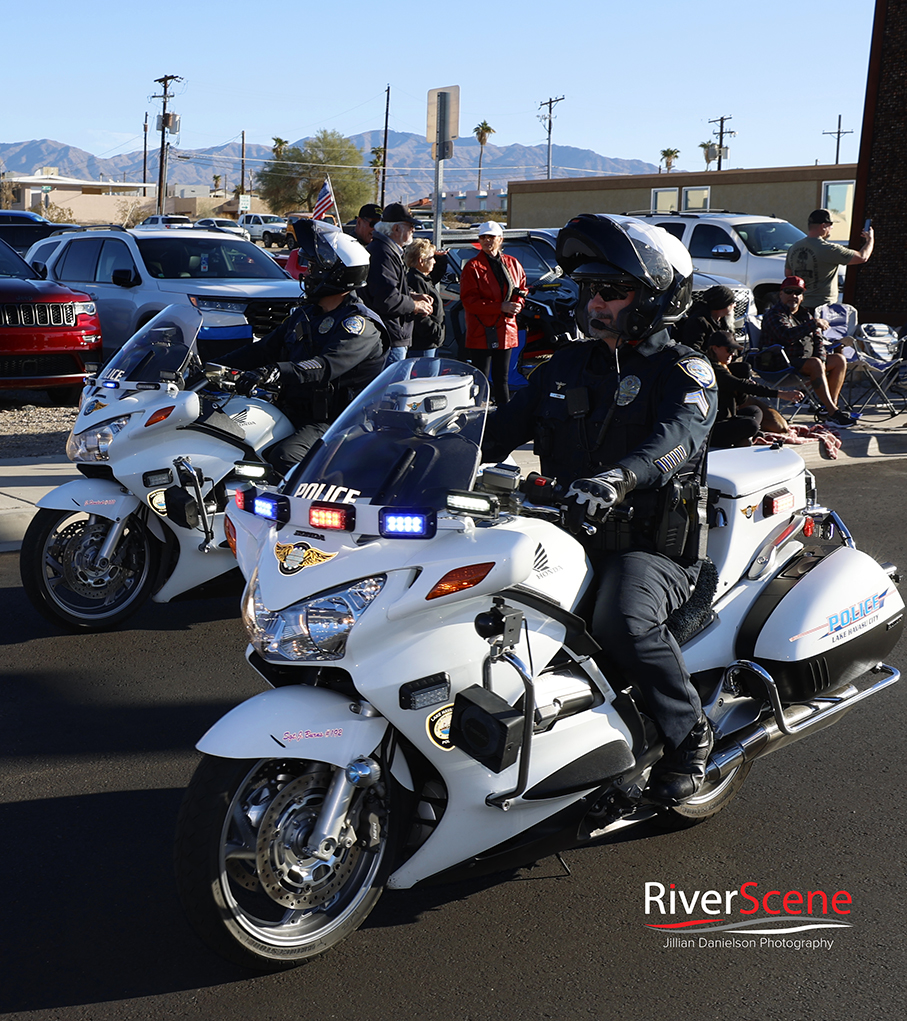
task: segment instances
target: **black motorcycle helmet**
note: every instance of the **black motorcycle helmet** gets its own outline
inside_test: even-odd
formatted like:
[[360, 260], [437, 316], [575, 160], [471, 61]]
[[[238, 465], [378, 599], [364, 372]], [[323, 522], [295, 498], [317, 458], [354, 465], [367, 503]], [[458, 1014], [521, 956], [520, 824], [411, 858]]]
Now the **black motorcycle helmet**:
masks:
[[591, 284], [605, 282], [633, 286], [636, 298], [620, 315], [614, 324], [620, 340], [635, 344], [683, 316], [691, 303], [693, 268], [689, 253], [679, 240], [664, 230], [639, 219], [598, 214], [581, 214], [571, 219], [558, 233], [556, 253], [559, 265], [580, 287], [576, 318], [583, 331], [588, 334], [587, 307], [591, 297]]
[[322, 220], [298, 220], [295, 226], [300, 262], [306, 262], [305, 289], [307, 298], [314, 301], [326, 296], [346, 293], [360, 286], [365, 282], [368, 271], [369, 257], [364, 247], [337, 227]]

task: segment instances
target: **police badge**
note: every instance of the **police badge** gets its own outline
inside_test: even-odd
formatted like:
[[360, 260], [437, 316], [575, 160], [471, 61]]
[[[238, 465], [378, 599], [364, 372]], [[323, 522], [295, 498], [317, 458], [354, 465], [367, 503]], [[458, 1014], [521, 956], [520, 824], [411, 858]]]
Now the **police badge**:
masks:
[[327, 317], [319, 323], [318, 329], [319, 333], [324, 334], [329, 332], [334, 327], [334, 321], [333, 317]]
[[624, 406], [630, 404], [639, 394], [641, 387], [641, 380], [636, 376], [631, 375], [621, 380], [616, 399], [616, 403], [620, 406]]

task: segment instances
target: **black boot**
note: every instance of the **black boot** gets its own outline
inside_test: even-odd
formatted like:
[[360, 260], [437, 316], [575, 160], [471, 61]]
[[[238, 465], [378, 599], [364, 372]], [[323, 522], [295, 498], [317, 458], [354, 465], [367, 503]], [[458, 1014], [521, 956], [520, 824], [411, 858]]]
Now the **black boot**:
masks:
[[706, 717], [702, 715], [687, 737], [674, 751], [666, 753], [653, 769], [649, 784], [645, 792], [650, 800], [666, 805], [677, 805], [693, 796], [701, 787], [705, 779], [706, 765], [714, 743], [712, 728]]

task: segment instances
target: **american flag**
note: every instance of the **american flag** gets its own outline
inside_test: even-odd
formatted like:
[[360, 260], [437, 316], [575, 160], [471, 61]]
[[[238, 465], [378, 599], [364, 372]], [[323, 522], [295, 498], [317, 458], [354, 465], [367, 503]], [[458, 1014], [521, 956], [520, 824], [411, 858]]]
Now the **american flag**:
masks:
[[326, 178], [318, 197], [311, 216], [315, 219], [323, 218], [331, 209], [335, 204], [334, 198], [329, 178]]

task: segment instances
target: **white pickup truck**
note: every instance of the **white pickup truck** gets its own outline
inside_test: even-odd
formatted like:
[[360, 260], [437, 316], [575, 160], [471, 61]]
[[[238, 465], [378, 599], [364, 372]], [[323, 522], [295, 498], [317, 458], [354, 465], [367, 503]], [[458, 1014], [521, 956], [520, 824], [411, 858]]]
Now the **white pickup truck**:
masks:
[[244, 213], [239, 218], [239, 225], [245, 228], [248, 232], [252, 241], [260, 241], [265, 248], [269, 248], [274, 244], [281, 246], [285, 243], [287, 225], [286, 220], [276, 215], [266, 214]]

